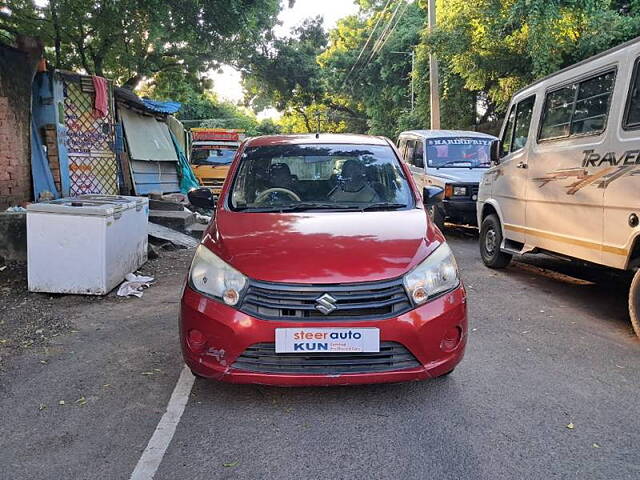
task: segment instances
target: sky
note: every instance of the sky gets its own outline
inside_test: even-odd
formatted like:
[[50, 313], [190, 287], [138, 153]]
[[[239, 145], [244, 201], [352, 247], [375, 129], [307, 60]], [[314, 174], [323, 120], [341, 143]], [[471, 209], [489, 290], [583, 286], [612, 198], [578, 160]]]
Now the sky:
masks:
[[[282, 36], [288, 34], [291, 29], [301, 23], [306, 18], [320, 15], [324, 17], [325, 28], [329, 29], [335, 26], [339, 19], [357, 12], [357, 5], [351, 0], [296, 0], [293, 8], [289, 9], [285, 7], [279, 16], [279, 20], [283, 23], [275, 29], [277, 35]], [[214, 81], [214, 90], [220, 98], [234, 102], [240, 101], [243, 97], [240, 73], [228, 66], [224, 66], [221, 73], [211, 72], [210, 76]], [[268, 112], [265, 116], [273, 116], [274, 112]], [[285, 4], [289, 2], [284, 0]]]

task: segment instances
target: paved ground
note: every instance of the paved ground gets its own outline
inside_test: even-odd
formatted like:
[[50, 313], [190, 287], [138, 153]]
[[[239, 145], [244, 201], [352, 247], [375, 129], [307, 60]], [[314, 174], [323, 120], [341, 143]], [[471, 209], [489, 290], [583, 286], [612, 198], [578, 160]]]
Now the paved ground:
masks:
[[[459, 230], [448, 234], [470, 294], [471, 331], [467, 357], [451, 377], [418, 383], [376, 386], [291, 389], [228, 385], [196, 380], [189, 402], [155, 479], [387, 478], [392, 479], [635, 479], [640, 478], [640, 342], [631, 334], [625, 307], [627, 283], [597, 269], [579, 269], [562, 261], [543, 259], [514, 264], [505, 271], [491, 272], [480, 264], [475, 237]], [[66, 478], [71, 479], [128, 479], [166, 407], [181, 368], [176, 332], [177, 303], [189, 253], [175, 252], [154, 263], [160, 281], [140, 299], [78, 302], [66, 309], [70, 328], [43, 344], [12, 352], [5, 360], [0, 377], [0, 411], [2, 415], [0, 443], [0, 477], [10, 479]]]

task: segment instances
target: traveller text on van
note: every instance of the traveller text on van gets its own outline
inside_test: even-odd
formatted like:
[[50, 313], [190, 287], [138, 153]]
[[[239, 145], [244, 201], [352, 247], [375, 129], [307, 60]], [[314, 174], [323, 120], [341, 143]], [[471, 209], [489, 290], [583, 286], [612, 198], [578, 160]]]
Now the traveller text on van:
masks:
[[[640, 265], [640, 164], [640, 37], [552, 75], [518, 92], [513, 98], [502, 130], [500, 142], [491, 150], [495, 165], [487, 171], [480, 187], [478, 209], [481, 254], [485, 264], [494, 268], [507, 266], [513, 253], [551, 252], [622, 270], [637, 270]], [[633, 327], [640, 337], [640, 274], [636, 272], [629, 296], [629, 307]]]

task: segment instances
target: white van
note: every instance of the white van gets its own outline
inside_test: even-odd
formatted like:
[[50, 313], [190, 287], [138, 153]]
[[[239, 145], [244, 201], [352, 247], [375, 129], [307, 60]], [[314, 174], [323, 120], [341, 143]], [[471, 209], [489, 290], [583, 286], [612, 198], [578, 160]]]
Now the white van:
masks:
[[[509, 107], [499, 141], [492, 146], [492, 160], [495, 165], [486, 172], [480, 187], [477, 212], [480, 229], [480, 247], [483, 263], [492, 268], [506, 267], [513, 254], [548, 252], [622, 270], [637, 270], [640, 265], [640, 36], [634, 40], [553, 74], [516, 93]], [[636, 334], [640, 335], [640, 274], [636, 272], [629, 296], [630, 315]]]
[[476, 209], [478, 186], [483, 174], [490, 165], [490, 147], [497, 137], [479, 132], [450, 130], [414, 130], [400, 133], [397, 144], [403, 159], [408, 165], [415, 181], [420, 190], [429, 186], [438, 186], [444, 190], [443, 201], [429, 208], [429, 213], [438, 227], [443, 229], [445, 220], [452, 223], [475, 225], [477, 220]]

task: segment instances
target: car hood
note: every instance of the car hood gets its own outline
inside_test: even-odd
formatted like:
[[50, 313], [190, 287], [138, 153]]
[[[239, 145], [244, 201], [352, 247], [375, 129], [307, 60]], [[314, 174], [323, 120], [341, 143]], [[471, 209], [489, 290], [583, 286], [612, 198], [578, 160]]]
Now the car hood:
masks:
[[416, 208], [411, 210], [371, 212], [310, 212], [289, 214], [233, 212], [223, 209], [218, 210], [203, 239], [203, 243], [226, 262], [250, 278], [263, 281], [299, 283], [346, 283], [384, 280], [402, 276], [430, 254], [444, 240], [440, 232], [428, 221], [424, 210]]
[[428, 168], [427, 175], [432, 177], [441, 179], [445, 182], [452, 183], [454, 182], [459, 183], [479, 183], [481, 180], [483, 175], [489, 169], [485, 168], [452, 168], [448, 167], [439, 169], [432, 168]]

